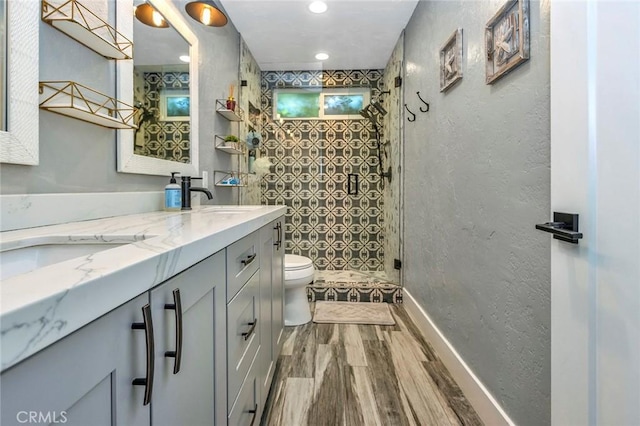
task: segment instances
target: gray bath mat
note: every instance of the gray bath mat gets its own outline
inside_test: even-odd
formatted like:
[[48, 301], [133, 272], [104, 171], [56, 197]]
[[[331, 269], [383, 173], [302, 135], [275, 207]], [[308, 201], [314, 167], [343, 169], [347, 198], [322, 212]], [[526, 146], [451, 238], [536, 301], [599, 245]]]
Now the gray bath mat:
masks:
[[361, 324], [384, 325], [395, 325], [395, 321], [392, 316], [389, 307], [387, 303], [340, 302], [316, 301], [313, 321], [317, 323]]

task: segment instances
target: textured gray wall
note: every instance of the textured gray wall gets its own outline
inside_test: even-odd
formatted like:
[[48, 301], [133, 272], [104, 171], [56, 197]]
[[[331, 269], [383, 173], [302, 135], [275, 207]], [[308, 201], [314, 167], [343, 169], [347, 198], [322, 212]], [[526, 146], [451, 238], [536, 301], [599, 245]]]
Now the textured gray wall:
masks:
[[[0, 194], [35, 193], [58, 193], [162, 190], [168, 182], [168, 178], [116, 172], [116, 131], [49, 112], [40, 110], [40, 163], [37, 167], [6, 164], [0, 165]], [[214, 128], [227, 126], [227, 122], [215, 113], [215, 98], [226, 98], [229, 84], [238, 81], [239, 35], [232, 24], [216, 29], [205, 28], [186, 16], [185, 18], [200, 40], [199, 96], [200, 102], [200, 169], [209, 171], [211, 180], [214, 169], [228, 169], [233, 167], [231, 157], [221, 155], [213, 149]], [[40, 80], [74, 80], [115, 97], [115, 61], [108, 61], [52, 27], [39, 20], [40, 42]], [[216, 204], [236, 203], [237, 189], [213, 188]], [[109, 22], [114, 23], [115, 3], [110, 1]], [[181, 8], [182, 1], [176, 5]]]
[[[405, 102], [418, 116], [414, 123], [405, 122], [405, 287], [425, 309], [442, 332], [515, 422], [521, 425], [550, 424], [550, 245], [548, 236], [534, 229], [534, 224], [548, 219], [550, 206], [550, 175], [549, 2], [531, 2], [531, 59], [492, 85], [485, 85], [484, 44], [484, 27], [505, 0], [481, 1], [420, 1], [405, 33]], [[463, 79], [445, 94], [439, 92], [439, 49], [457, 27], [463, 28]], [[420, 104], [416, 90], [431, 104], [431, 112], [424, 114], [417, 111]]]

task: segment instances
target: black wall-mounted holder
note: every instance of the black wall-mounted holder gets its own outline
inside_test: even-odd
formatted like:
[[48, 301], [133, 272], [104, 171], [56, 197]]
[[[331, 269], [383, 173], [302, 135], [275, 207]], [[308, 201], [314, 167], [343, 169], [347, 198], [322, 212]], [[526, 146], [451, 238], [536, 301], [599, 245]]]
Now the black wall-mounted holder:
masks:
[[409, 109], [406, 103], [405, 102], [404, 106], [408, 113], [411, 114], [412, 117], [407, 116], [407, 120], [410, 122], [414, 122], [416, 119], [416, 114], [415, 114], [410, 110]]
[[429, 111], [430, 110], [430, 106], [421, 96], [419, 91], [416, 93], [421, 102], [425, 105], [426, 109], [421, 106], [420, 105], [419, 110], [423, 113], [425, 113]]
[[579, 215], [577, 214], [554, 212], [553, 218], [553, 222], [549, 222], [542, 224], [536, 224], [534, 228], [554, 234], [553, 237], [556, 239], [574, 244], [578, 244], [578, 240], [583, 238], [583, 234], [579, 230], [578, 223]]

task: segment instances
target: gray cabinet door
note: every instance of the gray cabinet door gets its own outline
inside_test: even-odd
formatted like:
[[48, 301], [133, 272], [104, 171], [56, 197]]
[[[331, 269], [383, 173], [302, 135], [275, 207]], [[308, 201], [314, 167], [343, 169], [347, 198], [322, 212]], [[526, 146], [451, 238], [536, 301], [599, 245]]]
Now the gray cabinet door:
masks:
[[284, 320], [284, 257], [285, 253], [284, 228], [284, 218], [280, 218], [274, 222], [276, 224], [272, 227], [276, 233], [272, 257], [272, 329], [272, 358], [275, 364], [280, 353], [283, 344]]
[[260, 305], [262, 324], [262, 351], [260, 367], [257, 372], [260, 386], [261, 407], [266, 401], [275, 369], [276, 362], [280, 352], [284, 327], [284, 227], [284, 219], [281, 218], [262, 228], [261, 233], [260, 295]]
[[148, 292], [105, 315], [40, 352], [2, 373], [0, 378], [1, 394], [1, 424], [5, 426], [35, 423], [41, 424], [58, 423], [69, 425], [150, 425], [150, 406], [143, 406], [144, 386], [132, 386], [133, 378], [144, 378], [146, 373], [145, 330], [132, 330], [132, 322], [142, 322], [142, 307], [148, 303]]
[[270, 379], [273, 375], [273, 371], [275, 364], [272, 354], [273, 353], [272, 346], [273, 342], [272, 333], [272, 316], [273, 300], [272, 287], [273, 263], [273, 253], [275, 241], [274, 237], [275, 233], [273, 223], [263, 227], [260, 232], [261, 240], [260, 288], [261, 342], [261, 351], [259, 359], [256, 360], [256, 368], [257, 380], [260, 392], [260, 406], [264, 407], [268, 394], [270, 386]]
[[[226, 409], [223, 390], [226, 386], [223, 369], [216, 369], [216, 361], [224, 350], [225, 316], [226, 295], [225, 290], [225, 252], [219, 252], [184, 271], [151, 291], [152, 316], [156, 334], [155, 385], [154, 394], [151, 402], [153, 425], [159, 426], [223, 424], [226, 420]], [[223, 404], [216, 404], [216, 399], [221, 399]]]

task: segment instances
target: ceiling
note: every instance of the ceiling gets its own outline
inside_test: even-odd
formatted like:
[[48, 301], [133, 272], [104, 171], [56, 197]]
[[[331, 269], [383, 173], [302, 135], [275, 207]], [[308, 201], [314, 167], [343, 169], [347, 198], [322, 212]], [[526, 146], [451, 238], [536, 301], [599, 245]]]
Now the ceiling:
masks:
[[[418, 0], [325, 0], [329, 8], [324, 14], [314, 14], [307, 9], [312, 0], [220, 0], [228, 16], [242, 36], [263, 71], [335, 69], [380, 69], [384, 68], [402, 31], [412, 15]], [[315, 54], [319, 52], [329, 53], [330, 57], [324, 61], [315, 60]]]

